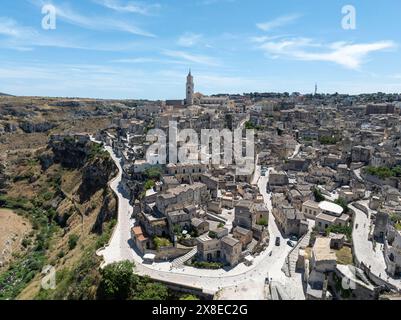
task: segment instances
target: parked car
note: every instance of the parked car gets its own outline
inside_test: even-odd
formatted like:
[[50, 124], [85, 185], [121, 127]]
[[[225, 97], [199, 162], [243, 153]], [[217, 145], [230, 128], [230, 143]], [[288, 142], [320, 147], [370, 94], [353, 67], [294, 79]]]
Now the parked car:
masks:
[[298, 237], [294, 235], [291, 235], [289, 239], [292, 241], [297, 242], [298, 242]]
[[287, 243], [290, 247], [295, 247], [295, 244], [290, 240], [288, 240]]
[[280, 246], [280, 237], [276, 237], [275, 244], [276, 246]]

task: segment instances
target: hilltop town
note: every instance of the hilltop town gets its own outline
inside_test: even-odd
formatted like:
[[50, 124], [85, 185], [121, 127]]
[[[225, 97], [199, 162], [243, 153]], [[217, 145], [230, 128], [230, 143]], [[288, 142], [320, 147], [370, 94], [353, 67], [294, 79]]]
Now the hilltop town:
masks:
[[[9, 200], [21, 197], [15, 188], [36, 183], [40, 178], [33, 168], [46, 175], [56, 166], [79, 170], [79, 188], [63, 188], [46, 196], [42, 203], [50, 203], [55, 223], [65, 230], [57, 247], [65, 249], [73, 234], [101, 232], [103, 226], [109, 228], [107, 240], [96, 247], [96, 255], [101, 261], [101, 268], [128, 260], [135, 265], [135, 275], [147, 277], [179, 292], [188, 292], [198, 297], [220, 299], [295, 300], [397, 299], [401, 291], [401, 133], [400, 118], [401, 96], [381, 93], [354, 96], [338, 94], [263, 93], [203, 95], [195, 91], [196, 79], [190, 71], [187, 77], [185, 100], [149, 101], [145, 100], [113, 101], [82, 99], [0, 97], [0, 137], [9, 150], [3, 155], [0, 170], [1, 206], [17, 210]], [[169, 133], [173, 122], [179, 131], [191, 130], [200, 136], [205, 128], [216, 132], [241, 130], [243, 134], [237, 145], [244, 155], [249, 151], [249, 137], [245, 131], [253, 132], [252, 171], [238, 174], [238, 161], [213, 163], [210, 155], [207, 161], [182, 162], [172, 161], [169, 144], [166, 149], [168, 155], [166, 163], [158, 161], [158, 154], [148, 152], [157, 139], [156, 132]], [[18, 158], [24, 153], [27, 167], [30, 160], [36, 161], [29, 172], [16, 174], [10, 164], [22, 163]], [[218, 142], [220, 160], [227, 156], [227, 150], [223, 148], [226, 138]], [[78, 173], [63, 171], [63, 183]], [[0, 254], [0, 261], [5, 268], [6, 260], [7, 247]], [[22, 135], [25, 143], [21, 147], [11, 141]], [[195, 153], [210, 154], [208, 150], [195, 146]], [[71, 250], [70, 257], [58, 254], [59, 259], [72, 259], [75, 254]], [[188, 141], [184, 139], [177, 143], [182, 146]], [[34, 280], [39, 281], [40, 275], [36, 274]], [[112, 216], [114, 223], [108, 226]]]

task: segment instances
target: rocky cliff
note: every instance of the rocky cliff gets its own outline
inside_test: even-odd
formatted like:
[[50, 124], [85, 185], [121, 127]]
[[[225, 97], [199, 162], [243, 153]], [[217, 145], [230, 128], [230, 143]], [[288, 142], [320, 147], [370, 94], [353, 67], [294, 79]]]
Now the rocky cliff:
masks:
[[46, 122], [37, 123], [33, 122], [24, 122], [19, 125], [22, 130], [26, 133], [40, 133], [47, 132], [56, 127], [56, 126], [54, 123]]

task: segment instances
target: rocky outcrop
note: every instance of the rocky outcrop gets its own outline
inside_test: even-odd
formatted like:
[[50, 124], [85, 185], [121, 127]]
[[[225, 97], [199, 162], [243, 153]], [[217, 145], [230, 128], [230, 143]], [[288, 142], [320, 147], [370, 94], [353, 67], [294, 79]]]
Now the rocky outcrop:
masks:
[[60, 163], [64, 167], [72, 169], [77, 168], [83, 167], [91, 151], [91, 143], [89, 137], [85, 135], [53, 135], [50, 140], [49, 145], [54, 155], [53, 159], [55, 163]]
[[6, 168], [4, 164], [2, 163], [0, 163], [0, 190], [5, 188], [7, 185], [7, 180], [8, 178], [5, 171], [6, 171]]
[[85, 107], [86, 105], [84, 102], [71, 100], [67, 100], [65, 101], [58, 101], [50, 104], [51, 106], [62, 107], [75, 107], [73, 108]]
[[102, 189], [106, 187], [111, 178], [116, 174], [116, 167], [112, 159], [108, 158], [96, 158], [88, 163], [83, 169], [82, 183], [81, 184], [78, 191], [80, 198], [80, 202], [82, 203], [88, 200], [93, 194]]
[[42, 168], [42, 170], [46, 171], [48, 168], [54, 164], [54, 153], [52, 152], [44, 152], [38, 156], [38, 158]]
[[118, 201], [116, 195], [106, 189], [105, 190], [101, 209], [98, 215], [95, 223], [93, 226], [92, 232], [99, 234], [103, 233], [103, 227], [104, 223], [116, 218], [117, 214]]
[[6, 123], [4, 126], [4, 131], [7, 133], [12, 133], [16, 131], [17, 131], [17, 126], [13, 123]]
[[28, 122], [24, 122], [19, 125], [22, 130], [26, 133], [40, 133], [47, 132], [56, 127], [57, 126], [53, 123], [48, 122], [38, 123]]

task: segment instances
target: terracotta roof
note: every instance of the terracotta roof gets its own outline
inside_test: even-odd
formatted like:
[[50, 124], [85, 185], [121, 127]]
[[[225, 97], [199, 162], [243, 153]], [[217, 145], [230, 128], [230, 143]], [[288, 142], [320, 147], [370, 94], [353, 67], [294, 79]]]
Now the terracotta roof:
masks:
[[141, 227], [139, 226], [135, 226], [137, 227], [133, 227], [132, 230], [135, 236], [138, 236], [143, 235], [143, 232]]

